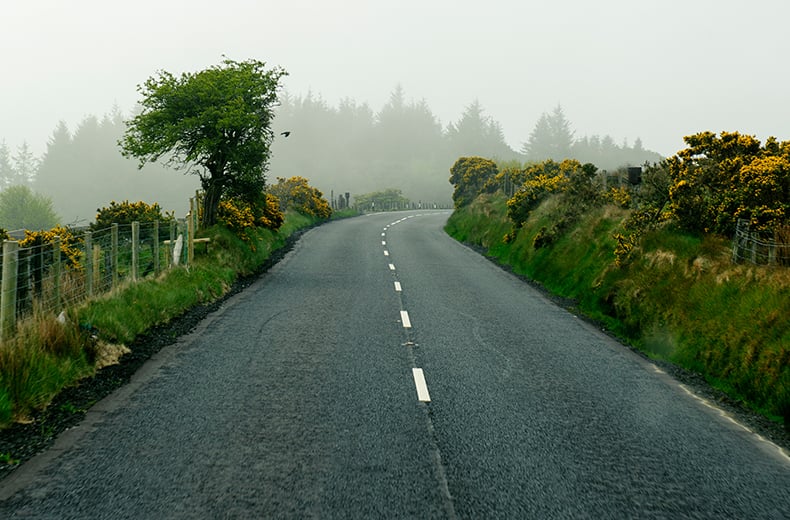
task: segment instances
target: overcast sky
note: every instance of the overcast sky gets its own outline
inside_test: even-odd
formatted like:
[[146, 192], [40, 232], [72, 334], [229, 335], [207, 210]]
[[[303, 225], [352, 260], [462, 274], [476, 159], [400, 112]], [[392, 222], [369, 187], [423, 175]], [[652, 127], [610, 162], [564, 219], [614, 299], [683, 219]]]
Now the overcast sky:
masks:
[[290, 93], [303, 95], [310, 91], [334, 105], [345, 96], [379, 110], [399, 83], [409, 99], [425, 100], [444, 125], [458, 119], [466, 106], [477, 98], [489, 115], [501, 123], [508, 144], [519, 150], [541, 114], [561, 104], [577, 135], [610, 135], [620, 142], [640, 137], [645, 147], [669, 156], [683, 147], [682, 136], [700, 131], [733, 130], [790, 141], [790, 30], [790, 3], [786, 0], [543, 0], [400, 0], [396, 1], [266, 0], [3, 0], [0, 10], [0, 138], [13, 148], [25, 141], [39, 154], [60, 119], [72, 129], [88, 114], [104, 115], [116, 104], [128, 114], [139, 97], [135, 87], [161, 68], [174, 73], [199, 70], [219, 63], [224, 55], [238, 61], [253, 58], [284, 67], [290, 74], [283, 83]]

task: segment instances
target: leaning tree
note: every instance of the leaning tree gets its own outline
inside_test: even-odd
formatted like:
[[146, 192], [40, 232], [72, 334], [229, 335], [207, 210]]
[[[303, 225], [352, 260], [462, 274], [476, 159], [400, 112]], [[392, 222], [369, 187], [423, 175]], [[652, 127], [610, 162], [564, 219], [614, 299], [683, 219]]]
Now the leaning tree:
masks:
[[215, 224], [220, 198], [227, 192], [255, 199], [263, 191], [273, 135], [271, 127], [280, 79], [288, 73], [278, 67], [267, 69], [265, 63], [255, 60], [242, 61], [224, 60], [222, 64], [194, 73], [183, 73], [179, 78], [164, 70], [137, 87], [142, 97], [141, 112], [127, 123], [127, 129], [119, 143], [124, 156], [138, 158], [139, 166], [165, 158], [168, 165], [199, 175], [205, 195], [202, 224], [208, 226]]

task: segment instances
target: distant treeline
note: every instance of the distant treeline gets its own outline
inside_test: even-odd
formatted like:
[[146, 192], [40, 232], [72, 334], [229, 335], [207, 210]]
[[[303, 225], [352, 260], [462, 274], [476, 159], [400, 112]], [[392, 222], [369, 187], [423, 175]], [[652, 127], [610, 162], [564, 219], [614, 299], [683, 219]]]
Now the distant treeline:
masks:
[[596, 136], [574, 139], [570, 124], [559, 106], [551, 113], [543, 115], [520, 151], [513, 150], [506, 142], [500, 124], [486, 115], [480, 103], [474, 100], [457, 120], [444, 127], [424, 101], [407, 101], [403, 89], [398, 86], [380, 111], [375, 112], [367, 105], [345, 98], [334, 108], [315, 95], [299, 96], [283, 95], [275, 122], [276, 133], [291, 132], [287, 139], [278, 135], [273, 145], [271, 175], [279, 177], [305, 176], [326, 193], [335, 192], [367, 193], [390, 187], [398, 189], [411, 201], [449, 202], [452, 190], [448, 180], [450, 167], [459, 156], [482, 156], [499, 161], [537, 162], [547, 159], [575, 158], [583, 163], [592, 162], [600, 169], [612, 170], [622, 166], [658, 162], [663, 158], [657, 153], [645, 150], [637, 137], [633, 146], [619, 145], [609, 136]]
[[56, 127], [41, 158], [34, 157], [24, 143], [16, 155], [24, 161], [3, 161], [9, 154], [6, 146], [0, 143], [0, 187], [22, 184], [31, 187], [36, 193], [49, 198], [61, 224], [83, 226], [95, 219], [98, 208], [107, 206], [111, 201], [138, 200], [159, 204], [163, 209], [181, 215], [188, 210], [188, 199], [200, 185], [196, 176], [182, 174], [160, 165], [148, 165], [138, 171], [136, 161], [122, 157], [117, 143], [125, 129], [124, 117], [117, 108], [100, 119], [95, 116], [87, 116], [72, 133], [62, 120]]
[[[397, 87], [379, 112], [350, 99], [344, 99], [335, 107], [309, 92], [306, 96], [282, 94], [273, 129], [276, 133], [268, 178], [272, 184], [278, 178], [305, 177], [328, 196], [349, 192], [353, 195], [395, 188], [412, 201], [450, 203], [452, 188], [448, 180], [450, 167], [460, 156], [482, 156], [501, 162], [537, 162], [546, 159], [560, 160], [570, 157], [610, 170], [627, 165], [637, 165], [662, 160], [659, 154], [644, 149], [638, 138], [632, 146], [619, 145], [609, 136], [575, 138], [570, 125], [559, 106], [541, 117], [519, 151], [513, 150], [506, 142], [500, 124], [487, 115], [479, 102], [471, 102], [458, 120], [443, 126], [425, 101], [409, 101], [401, 87]], [[138, 172], [136, 161], [121, 156], [117, 143], [125, 129], [124, 116], [117, 107], [104, 117], [88, 116], [72, 131], [63, 121], [55, 127], [42, 158], [34, 157], [26, 143], [13, 152], [0, 140], [0, 189], [21, 184], [50, 199], [62, 225], [86, 224], [92, 220], [98, 208], [106, 206], [110, 201], [139, 200], [158, 203], [164, 210], [182, 212], [189, 194], [200, 187], [199, 177], [168, 169], [165, 165], [148, 165]]]

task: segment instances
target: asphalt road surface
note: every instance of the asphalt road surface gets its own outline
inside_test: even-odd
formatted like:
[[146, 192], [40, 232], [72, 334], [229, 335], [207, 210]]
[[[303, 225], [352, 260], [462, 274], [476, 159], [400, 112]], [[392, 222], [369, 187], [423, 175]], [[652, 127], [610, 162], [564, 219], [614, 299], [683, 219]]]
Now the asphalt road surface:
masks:
[[232, 298], [193, 332], [154, 357], [128, 385], [95, 406], [81, 425], [63, 434], [53, 448], [30, 461], [0, 483], [0, 518], [422, 518], [790, 518], [790, 461], [787, 454], [699, 398], [653, 365], [442, 232], [448, 212], [417, 211], [361, 217], [327, 224], [305, 234], [292, 252], [262, 279]]

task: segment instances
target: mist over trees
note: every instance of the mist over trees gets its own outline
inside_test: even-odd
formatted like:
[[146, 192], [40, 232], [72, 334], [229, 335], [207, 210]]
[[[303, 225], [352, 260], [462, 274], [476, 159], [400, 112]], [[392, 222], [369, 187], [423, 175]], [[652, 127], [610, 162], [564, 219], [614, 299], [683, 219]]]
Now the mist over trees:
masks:
[[[404, 90], [399, 86], [394, 89], [385, 105], [377, 113], [367, 105], [348, 99], [342, 100], [337, 107], [330, 106], [320, 97], [309, 93], [305, 96], [282, 95], [274, 123], [278, 137], [272, 145], [271, 175], [278, 177], [305, 176], [326, 194], [350, 192], [357, 195], [377, 192], [389, 188], [400, 190], [406, 198], [415, 201], [448, 203], [453, 190], [448, 182], [449, 168], [459, 155], [482, 155], [503, 160], [519, 159], [520, 155], [507, 146], [500, 125], [484, 114], [482, 106], [475, 100], [458, 120], [444, 128], [425, 101], [407, 100]], [[278, 135], [287, 131], [292, 133], [288, 138]]]
[[641, 141], [638, 137], [630, 147], [626, 142], [618, 146], [610, 135], [602, 137], [595, 135], [575, 139], [570, 121], [566, 117], [562, 108], [559, 104], [551, 113], [543, 113], [537, 122], [527, 141], [523, 145], [521, 150], [527, 161], [536, 163], [549, 159], [558, 162], [568, 158], [575, 159], [582, 163], [592, 163], [600, 169], [613, 170], [625, 166], [640, 166], [647, 162], [652, 163], [660, 162], [663, 158], [660, 154], [644, 149]]
[[[601, 169], [613, 170], [623, 166], [657, 162], [663, 158], [659, 154], [644, 149], [638, 138], [631, 147], [626, 142], [618, 146], [610, 135], [575, 138], [570, 122], [559, 105], [550, 113], [544, 113], [520, 151], [516, 152], [507, 144], [500, 124], [486, 113], [478, 99], [469, 104], [459, 118], [443, 127], [425, 101], [408, 100], [402, 86], [396, 86], [386, 103], [378, 112], [351, 99], [344, 99], [335, 108], [309, 91], [305, 97], [282, 94], [274, 123], [277, 136], [272, 146], [271, 174], [277, 177], [306, 176], [327, 195], [348, 192], [359, 195], [391, 188], [399, 190], [411, 201], [448, 202], [453, 191], [447, 180], [449, 169], [459, 157], [478, 156], [504, 162], [513, 161], [537, 163], [550, 158], [558, 162], [571, 157], [583, 163], [592, 163]], [[286, 139], [281, 132], [292, 132]]]
[[188, 208], [188, 200], [199, 186], [198, 180], [158, 164], [146, 165], [142, 170], [138, 170], [136, 160], [122, 157], [117, 144], [126, 129], [122, 113], [116, 106], [111, 113], [99, 118], [92, 115], [86, 117], [71, 134], [64, 121], [57, 124], [38, 167], [33, 186], [36, 191], [51, 198], [55, 210], [61, 217], [61, 225], [86, 225], [94, 219], [98, 209], [105, 206], [112, 201], [139, 200], [158, 203], [164, 210], [185, 213]]
[[[548, 159], [559, 161], [569, 158], [596, 165], [599, 169], [614, 170], [623, 166], [659, 162], [663, 157], [646, 149], [638, 137], [630, 147], [627, 142], [616, 143], [612, 137], [598, 135], [577, 137], [561, 106], [543, 114], [518, 152], [507, 144], [500, 124], [488, 115], [479, 100], [473, 100], [455, 121], [443, 124], [424, 100], [409, 99], [402, 86], [396, 86], [383, 106], [377, 109], [346, 97], [334, 107], [312, 91], [303, 96], [281, 92], [272, 125], [274, 136], [266, 182], [271, 185], [278, 178], [305, 177], [329, 198], [349, 192], [354, 196], [394, 189], [413, 202], [449, 204], [452, 196], [452, 186], [448, 181], [451, 166], [461, 157], [479, 156], [501, 162], [538, 163]], [[118, 144], [127, 128], [124, 115], [117, 106], [103, 116], [88, 115], [73, 130], [61, 121], [54, 128], [43, 156], [35, 157], [26, 143], [14, 150], [0, 140], [0, 190], [23, 184], [50, 200], [62, 225], [86, 225], [94, 219], [97, 209], [108, 205], [111, 201], [138, 200], [159, 204], [164, 211], [174, 211], [178, 215], [187, 212], [188, 199], [200, 186], [200, 179], [152, 162], [138, 171], [136, 160], [122, 157]]]

